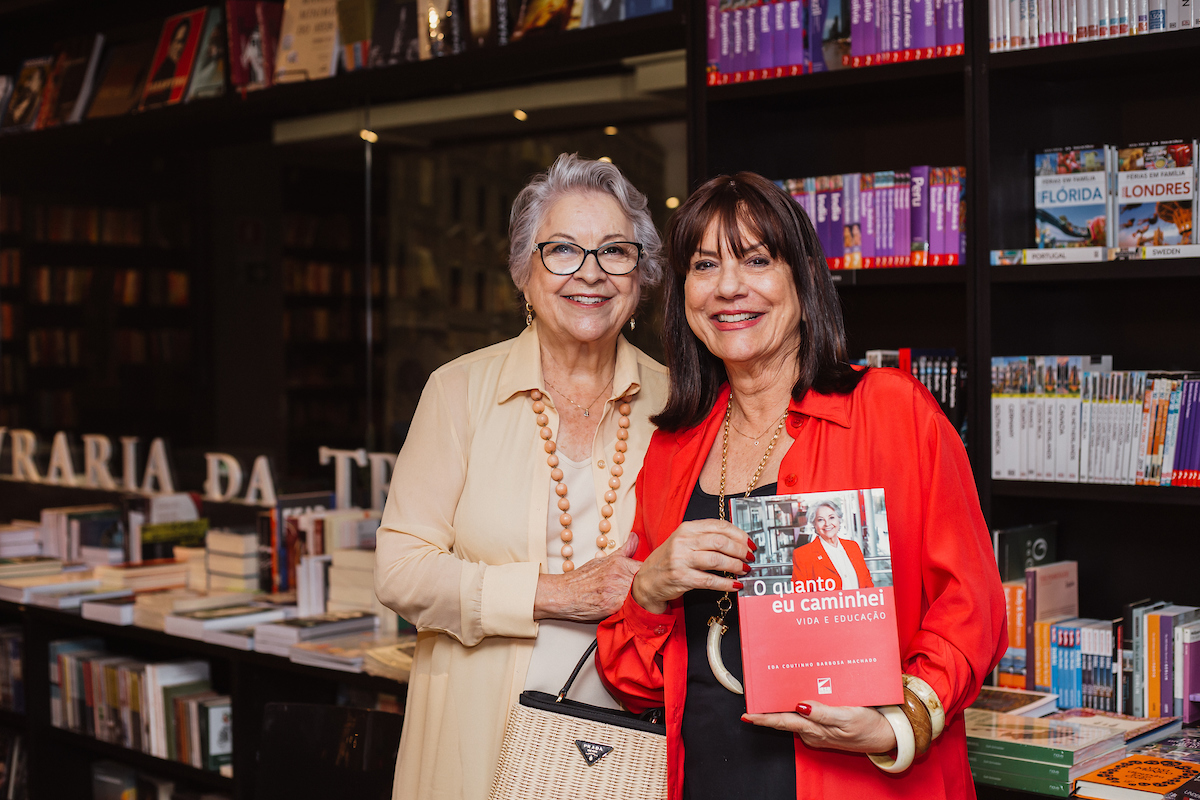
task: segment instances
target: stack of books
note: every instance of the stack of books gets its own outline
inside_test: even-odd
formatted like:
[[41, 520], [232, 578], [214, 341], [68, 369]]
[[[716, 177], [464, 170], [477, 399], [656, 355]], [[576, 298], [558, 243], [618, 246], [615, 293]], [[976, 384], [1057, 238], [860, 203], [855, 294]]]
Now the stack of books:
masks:
[[100, 587], [100, 581], [94, 577], [91, 571], [84, 571], [59, 572], [28, 577], [0, 578], [0, 600], [17, 603], [29, 603], [37, 593], [66, 590], [94, 590]]
[[406, 655], [408, 665], [404, 672], [406, 677], [411, 667], [412, 655], [415, 650], [416, 636], [409, 635], [402, 638], [391, 634], [379, 634], [372, 630], [351, 634], [300, 642], [290, 648], [289, 659], [296, 663], [354, 673], [363, 672], [368, 654], [377, 650], [382, 652], [377, 661], [387, 661], [394, 669]]
[[1123, 734], [1127, 753], [1146, 747], [1179, 733], [1183, 724], [1179, 717], [1161, 717], [1157, 718], [1139, 717], [1111, 712], [1079, 708], [1074, 708], [1048, 714], [1047, 719], [1075, 721], [1094, 727], [1107, 728]]
[[187, 565], [187, 588], [199, 591], [207, 591], [209, 587], [206, 559], [207, 553], [205, 548], [176, 545], [172, 547], [174, 560]]
[[40, 524], [35, 522], [15, 520], [7, 524], [0, 524], [0, 558], [8, 558], [34, 556], [41, 555], [40, 530]]
[[131, 588], [136, 591], [149, 591], [188, 587], [189, 565], [185, 562], [180, 562], [173, 559], [162, 559], [158, 560], [146, 561], [139, 564], [122, 564], [96, 567], [93, 575], [107, 586]]
[[164, 632], [191, 639], [204, 640], [208, 631], [245, 628], [264, 623], [282, 620], [287, 616], [284, 608], [249, 603], [222, 607], [177, 612], [167, 615], [164, 620]]
[[255, 636], [254, 649], [259, 652], [277, 655], [287, 658], [291, 656], [291, 648], [301, 642], [360, 632], [374, 632], [377, 628], [377, 618], [372, 614], [360, 611], [330, 612], [322, 615], [280, 621], [255, 626]]
[[1125, 756], [1125, 742], [1121, 732], [1071, 722], [1005, 714], [970, 708], [965, 713], [968, 758], [975, 782], [1060, 797], [1069, 797], [1075, 779], [1096, 769], [1114, 763]]
[[133, 625], [158, 630], [164, 630], [165, 618], [170, 614], [224, 607], [246, 603], [252, 599], [253, 595], [246, 593], [218, 593], [206, 594], [187, 589], [179, 589], [171, 591], [143, 593], [137, 596], [133, 613]]
[[399, 617], [383, 605], [376, 597], [374, 585], [375, 550], [366, 548], [334, 550], [328, 573], [328, 588], [326, 610], [332, 612], [368, 612], [378, 617], [381, 633], [397, 633]]
[[257, 535], [253, 533], [241, 533], [219, 530], [210, 530], [206, 537], [208, 584], [211, 589], [223, 591], [254, 591], [259, 589], [259, 560]]

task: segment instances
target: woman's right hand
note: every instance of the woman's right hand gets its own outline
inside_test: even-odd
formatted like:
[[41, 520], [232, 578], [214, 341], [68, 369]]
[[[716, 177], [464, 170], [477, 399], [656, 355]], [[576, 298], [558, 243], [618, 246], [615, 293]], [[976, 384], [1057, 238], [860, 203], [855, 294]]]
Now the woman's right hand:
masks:
[[[655, 614], [665, 614], [668, 603], [692, 589], [709, 589], [719, 591], [734, 591], [741, 586], [735, 579], [749, 572], [748, 561], [753, 560], [753, 551], [757, 547], [746, 533], [730, 523], [714, 519], [683, 522], [663, 544], [650, 553], [635, 577], [631, 589], [634, 600], [646, 610]], [[736, 578], [727, 578], [712, 572], [731, 573]]]

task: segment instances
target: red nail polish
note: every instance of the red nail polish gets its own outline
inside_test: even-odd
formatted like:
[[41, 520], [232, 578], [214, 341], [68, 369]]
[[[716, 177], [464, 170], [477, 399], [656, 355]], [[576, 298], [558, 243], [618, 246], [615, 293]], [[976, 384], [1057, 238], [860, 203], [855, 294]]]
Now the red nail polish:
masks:
[[743, 575], [748, 574], [751, 570], [751, 568], [749, 564], [744, 564], [742, 565], [743, 569]]
[[739, 581], [733, 581], [733, 590], [740, 590], [744, 588], [744, 584]]
[[757, 550], [757, 546], [753, 539], [748, 539], [748, 544], [751, 551], [753, 552]]
[[749, 551], [746, 556], [744, 560], [748, 562], [754, 562], [755, 558], [753, 551]]
[[809, 716], [812, 710], [810, 705], [806, 703], [798, 703], [796, 707], [796, 712], [804, 716]]
[[741, 715], [741, 721], [749, 723], [750, 722], [748, 719], [746, 714], [742, 714], [744, 715]]

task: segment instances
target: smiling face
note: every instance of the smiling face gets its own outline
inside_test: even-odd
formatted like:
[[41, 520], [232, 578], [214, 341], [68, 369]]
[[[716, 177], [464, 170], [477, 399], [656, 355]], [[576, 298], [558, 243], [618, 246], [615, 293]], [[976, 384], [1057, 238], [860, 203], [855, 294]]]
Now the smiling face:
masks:
[[[555, 275], [545, 268], [537, 251], [531, 253], [530, 278], [523, 292], [538, 316], [541, 337], [583, 343], [598, 343], [617, 336], [621, 328], [634, 314], [640, 297], [638, 275], [640, 267], [627, 275], [613, 276], [603, 272], [593, 255], [588, 255], [582, 267], [572, 275]], [[616, 199], [603, 193], [566, 194], [551, 205], [538, 227], [535, 242], [564, 241], [576, 244], [586, 249], [593, 249], [610, 242], [635, 240], [633, 222], [625, 215]]]
[[833, 543], [836, 539], [840, 530], [841, 520], [833, 508], [827, 505], [822, 505], [817, 508], [813, 523], [814, 529], [818, 535], [827, 542]]
[[736, 256], [722, 241], [715, 220], [707, 229], [696, 253], [692, 254], [684, 286], [685, 314], [690, 328], [711, 353], [725, 363], [727, 370], [733, 367], [748, 369], [774, 368], [789, 386], [794, 382], [802, 313], [790, 265], [771, 255], [747, 225], [739, 225], [739, 235], [745, 246], [742, 256]]

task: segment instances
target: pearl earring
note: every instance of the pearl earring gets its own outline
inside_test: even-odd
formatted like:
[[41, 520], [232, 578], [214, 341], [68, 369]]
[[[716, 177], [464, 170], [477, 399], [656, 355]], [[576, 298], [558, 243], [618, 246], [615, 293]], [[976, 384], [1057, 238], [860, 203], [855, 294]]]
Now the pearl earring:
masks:
[[636, 326], [636, 319], [632, 317], [631, 317], [629, 325], [630, 325], [630, 329], [631, 331], [635, 330]]
[[526, 314], [525, 317], [526, 325], [527, 327], [531, 325], [533, 320], [533, 308], [531, 303], [527, 301], [525, 305]]

